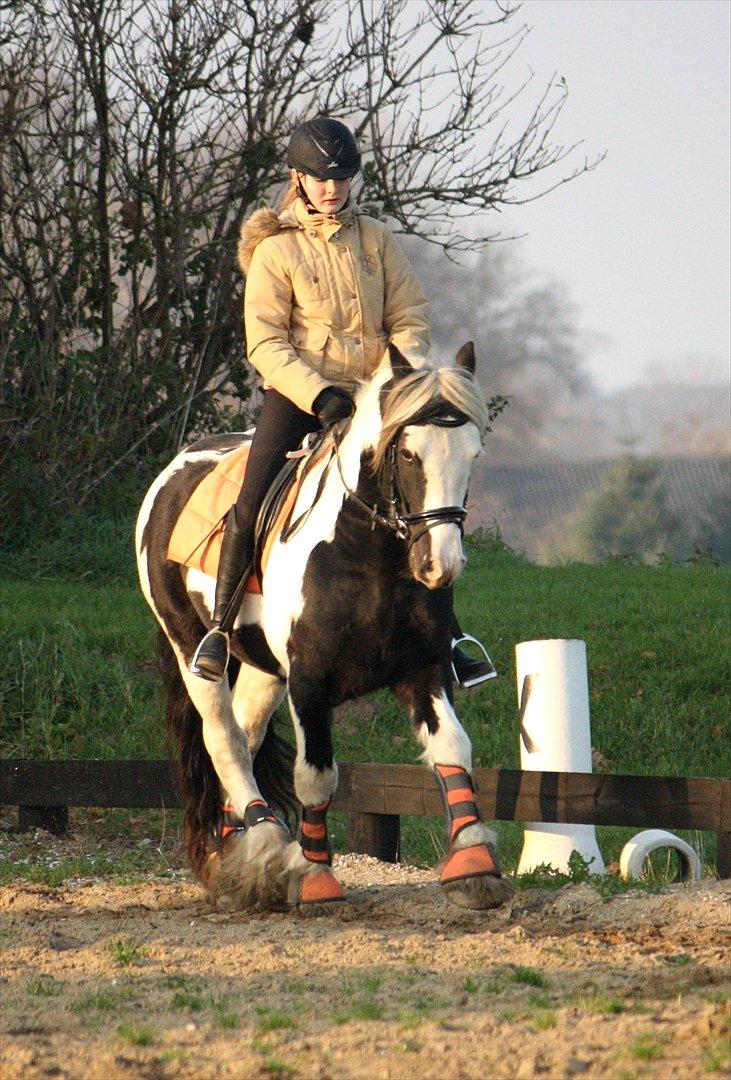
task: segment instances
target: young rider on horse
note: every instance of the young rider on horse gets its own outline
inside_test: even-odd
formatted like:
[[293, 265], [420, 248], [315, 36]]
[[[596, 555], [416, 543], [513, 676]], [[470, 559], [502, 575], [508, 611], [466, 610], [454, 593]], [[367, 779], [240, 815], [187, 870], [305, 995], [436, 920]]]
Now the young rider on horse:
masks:
[[[256, 515], [267, 490], [283, 465], [287, 452], [296, 449], [307, 434], [348, 418], [354, 410], [353, 393], [359, 381], [374, 373], [390, 341], [411, 358], [425, 357], [429, 347], [427, 300], [406, 258], [389, 231], [380, 221], [355, 211], [349, 204], [350, 182], [360, 169], [360, 155], [350, 129], [336, 120], [320, 116], [295, 129], [286, 154], [292, 181], [278, 213], [268, 208], [258, 210], [243, 224], [238, 260], [246, 276], [245, 325], [248, 358], [264, 379], [265, 391], [240, 493], [226, 520], [216, 588], [213, 627], [202, 640], [191, 663], [191, 671], [212, 682], [224, 679], [229, 655], [229, 635], [237, 616], [239, 586], [253, 566]], [[495, 675], [489, 659], [474, 660], [455, 646], [453, 660], [458, 684], [471, 686]], [[462, 637], [455, 622], [453, 637]]]

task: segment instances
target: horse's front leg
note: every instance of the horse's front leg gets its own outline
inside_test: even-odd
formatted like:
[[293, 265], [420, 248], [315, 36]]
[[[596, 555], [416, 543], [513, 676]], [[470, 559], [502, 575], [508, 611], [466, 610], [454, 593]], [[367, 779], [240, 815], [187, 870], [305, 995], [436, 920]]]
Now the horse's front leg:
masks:
[[296, 737], [297, 753], [294, 774], [295, 792], [302, 805], [302, 819], [299, 837], [302, 857], [291, 872], [288, 899], [292, 907], [302, 912], [319, 914], [333, 909], [333, 905], [345, 900], [343, 890], [331, 870], [332, 855], [328, 837], [327, 814], [332, 796], [337, 786], [337, 767], [334, 762], [331, 731], [332, 709], [324, 688], [302, 671], [299, 665], [294, 663], [289, 674], [289, 702]]
[[418, 739], [425, 748], [421, 759], [434, 771], [442, 798], [445, 818], [447, 850], [439, 869], [439, 880], [448, 898], [457, 905], [473, 909], [497, 907], [511, 895], [512, 887], [501, 874], [496, 852], [496, 835], [483, 823], [476, 803], [472, 775], [471, 743], [454, 710], [446, 676], [440, 664], [419, 673], [417, 677], [403, 680], [393, 690], [409, 709]]

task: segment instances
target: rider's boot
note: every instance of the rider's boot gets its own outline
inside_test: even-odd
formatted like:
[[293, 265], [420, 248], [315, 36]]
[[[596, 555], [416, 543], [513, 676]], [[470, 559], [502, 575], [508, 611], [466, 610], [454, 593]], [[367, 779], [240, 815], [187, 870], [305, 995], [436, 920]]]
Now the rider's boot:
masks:
[[192, 673], [212, 682], [221, 682], [225, 678], [230, 652], [229, 635], [234, 625], [243, 594], [243, 588], [252, 570], [254, 542], [254, 529], [249, 523], [242, 524], [237, 521], [236, 507], [232, 507], [228, 514], [223, 535], [216, 588], [212, 627], [201, 641], [191, 661], [189, 669]]
[[[464, 690], [472, 688], [497, 676], [497, 672], [486, 650], [479, 640], [471, 635], [463, 633], [455, 616], [452, 623], [452, 666], [454, 681], [457, 687]], [[462, 648], [462, 644], [470, 644], [472, 651], [481, 654], [476, 657], [471, 655]]]

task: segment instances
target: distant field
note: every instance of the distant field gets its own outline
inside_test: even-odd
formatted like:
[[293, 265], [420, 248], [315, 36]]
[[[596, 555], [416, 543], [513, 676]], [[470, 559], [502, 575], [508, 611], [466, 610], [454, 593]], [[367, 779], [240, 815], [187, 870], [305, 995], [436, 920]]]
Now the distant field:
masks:
[[[476, 765], [512, 767], [519, 766], [514, 648], [519, 641], [550, 637], [583, 637], [588, 647], [593, 744], [605, 758], [607, 771], [689, 775], [730, 775], [731, 755], [729, 733], [729, 571], [712, 567], [635, 567], [621, 565], [538, 567], [508, 554], [470, 548], [468, 565], [456, 591], [463, 627], [485, 640], [502, 676], [478, 693], [460, 698], [458, 712], [473, 741]], [[112, 758], [165, 756], [160, 695], [154, 661], [155, 627], [138, 590], [126, 584], [100, 584], [54, 579], [33, 582], [11, 581], [2, 587], [3, 625], [0, 643], [0, 752], [3, 756]], [[359, 707], [337, 723], [336, 751], [341, 760], [414, 761], [419, 750], [402, 712], [386, 692], [372, 708]], [[412, 822], [405, 831], [419, 830], [421, 837], [414, 849], [421, 860], [436, 856], [438, 828]], [[514, 827], [505, 827], [509, 850], [515, 847]]]

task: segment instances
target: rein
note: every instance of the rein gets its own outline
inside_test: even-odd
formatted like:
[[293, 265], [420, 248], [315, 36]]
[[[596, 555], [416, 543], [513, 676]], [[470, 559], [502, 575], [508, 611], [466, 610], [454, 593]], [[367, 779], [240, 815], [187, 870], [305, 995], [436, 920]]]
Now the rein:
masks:
[[379, 511], [377, 503], [370, 507], [348, 485], [343, 475], [340, 459], [339, 450], [343, 435], [333, 434], [335, 442], [335, 458], [340, 479], [348, 495], [359, 509], [370, 518], [372, 532], [378, 525], [393, 531], [398, 539], [407, 542], [409, 549], [430, 529], [441, 524], [457, 524], [463, 534], [467, 511], [465, 506], [442, 506], [413, 513], [405, 512], [405, 501], [398, 482], [397, 441], [404, 427], [419, 424], [431, 424], [444, 427], [462, 426], [469, 419], [462, 413], [443, 414], [441, 403], [430, 403], [394, 433], [388, 449], [389, 475], [389, 505], [386, 514]]

